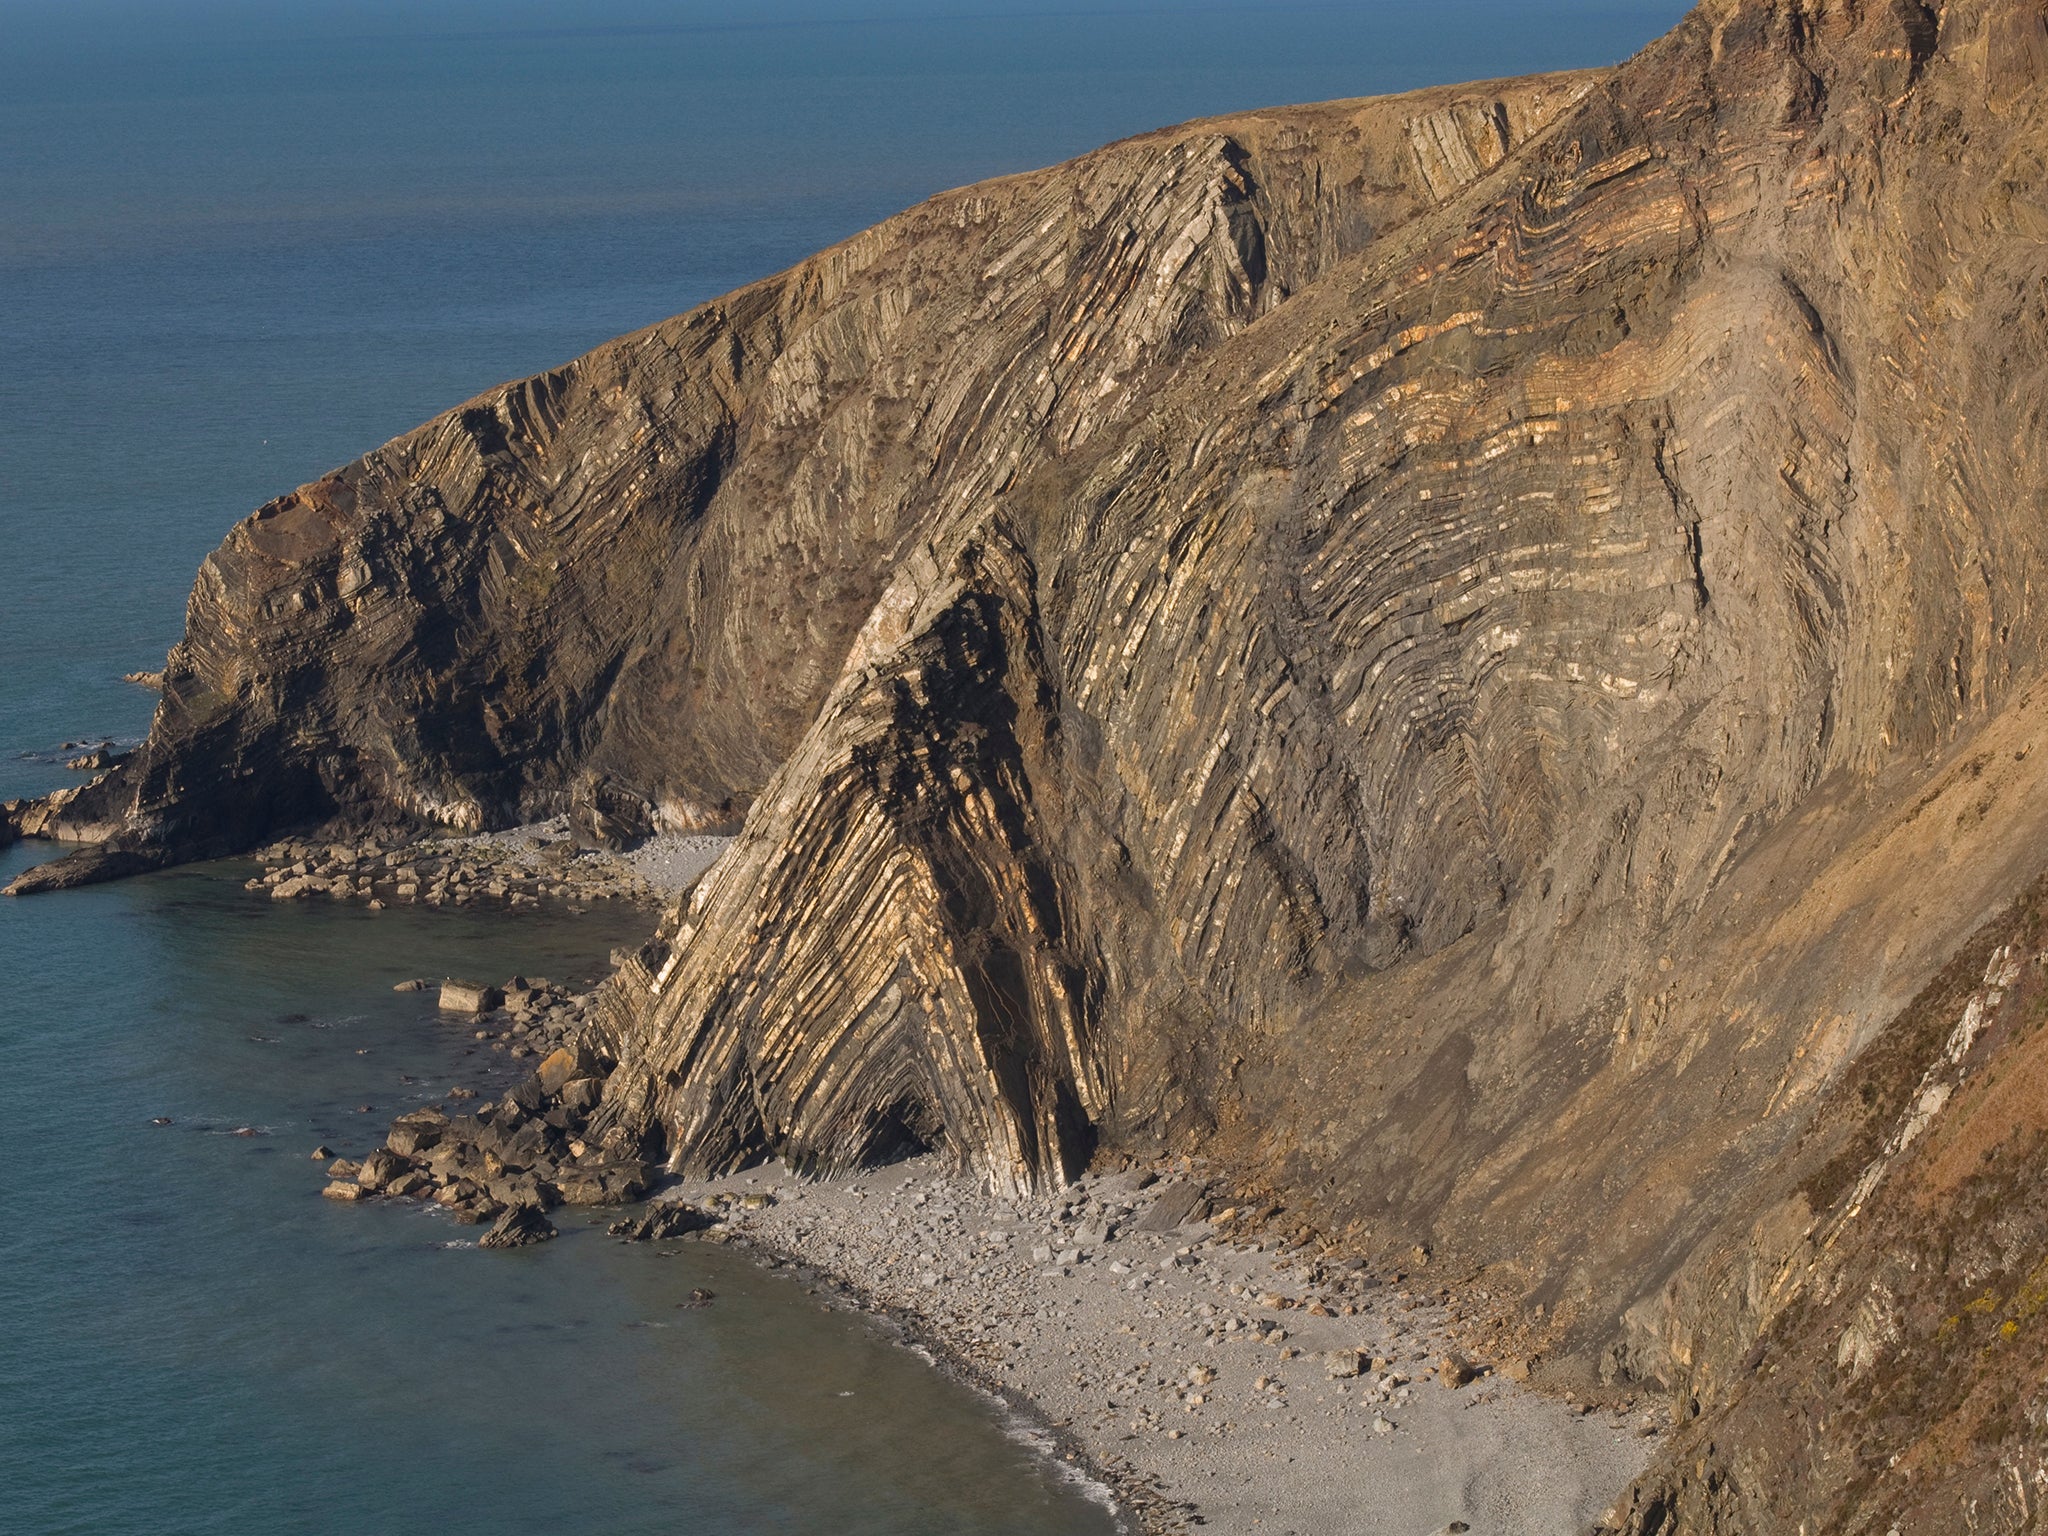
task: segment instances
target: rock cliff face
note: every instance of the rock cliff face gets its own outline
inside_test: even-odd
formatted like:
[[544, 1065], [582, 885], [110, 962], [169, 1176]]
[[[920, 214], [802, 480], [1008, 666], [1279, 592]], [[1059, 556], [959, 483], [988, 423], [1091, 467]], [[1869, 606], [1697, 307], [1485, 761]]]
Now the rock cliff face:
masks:
[[[600, 828], [731, 826], [813, 720], [859, 629], [909, 548], [1134, 417], [1188, 358], [1223, 342], [1487, 164], [1591, 89], [1591, 77], [1566, 77], [1231, 119], [1137, 139], [1057, 170], [943, 196], [777, 277], [478, 400], [257, 511], [202, 566], [150, 740], [134, 760], [67, 809], [56, 831], [106, 846], [30, 883], [75, 883], [115, 856], [124, 868], [243, 848], [275, 827], [331, 816], [475, 828], [575, 806]], [[1406, 137], [1421, 113], [1436, 124], [1427, 166]]]
[[1626, 1502], [1621, 1526], [1633, 1536], [1680, 1531], [2037, 1531], [2048, 1458], [2048, 1197], [2038, 1173], [2048, 1144], [2048, 925], [2043, 922], [2048, 883], [2038, 883], [1976, 936], [1850, 1070], [1781, 1165], [1765, 1172], [1750, 1193], [1754, 1217], [1706, 1246], [1669, 1291], [1680, 1402], [1698, 1415]]
[[[777, 278], [474, 402], [255, 514], [204, 567], [149, 744], [46, 822], [102, 844], [18, 881], [29, 890], [243, 846], [290, 821], [497, 823], [569, 807], [594, 836], [739, 824], [739, 842], [609, 989], [603, 1042], [618, 1060], [599, 1119], [702, 1171], [769, 1153], [822, 1169], [915, 1143], [940, 1146], [1008, 1189], [1061, 1178], [1100, 1148], [1204, 1148], [1368, 1251], [1433, 1246], [1439, 1264], [1539, 1327], [1557, 1369], [1673, 1384], [1709, 1425], [1768, 1425], [1749, 1359], [1767, 1330], [1828, 1327], [1798, 1266], [1843, 1191], [1808, 1182], [1927, 1073], [1908, 1005], [2041, 870], [2048, 811], [2031, 756], [2045, 724], [2043, 377], [2048, 358], [2048, 24], [2033, 0], [1715, 0], [1619, 70], [1223, 118], [934, 200]], [[1774, 1528], [1706, 1450], [1638, 1502], [1640, 1530]], [[1865, 1201], [1953, 1200], [1956, 1177], [1900, 1173]], [[1818, 1333], [1803, 1336], [1801, 1391], [1829, 1389]], [[1839, 1260], [1857, 1285], [1899, 1247]], [[1913, 1243], [1975, 1228], [1908, 1222]]]

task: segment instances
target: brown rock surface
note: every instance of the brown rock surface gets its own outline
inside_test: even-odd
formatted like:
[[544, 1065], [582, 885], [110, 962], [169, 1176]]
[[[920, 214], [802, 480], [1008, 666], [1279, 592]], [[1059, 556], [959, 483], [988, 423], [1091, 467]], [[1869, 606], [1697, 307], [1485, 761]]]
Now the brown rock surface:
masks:
[[1755, 1220], [1728, 1226], [1672, 1284], [1661, 1321], [1679, 1402], [1698, 1415], [1627, 1501], [1621, 1526], [1632, 1536], [1663, 1532], [1790, 1529], [1803, 1520], [1812, 1531], [2038, 1530], [2040, 1489], [2048, 1482], [2048, 1197], [2040, 1177], [2048, 1120], [2048, 881], [1983, 929], [1848, 1074], [1788, 1157], [1749, 1193]]
[[[17, 882], [23, 892], [102, 877], [104, 869], [249, 847], [272, 829], [332, 817], [369, 826], [403, 820], [466, 830], [569, 812], [593, 833], [631, 835], [636, 822], [687, 830], [731, 825], [810, 723], [908, 542], [1134, 416], [1188, 357], [1227, 338], [1434, 201], [1404, 133], [1416, 112], [1468, 109], [1526, 137], [1592, 84], [1572, 76], [1247, 116], [1144, 136], [1049, 172], [1010, 178], [939, 197], [784, 274], [607, 346], [552, 373], [497, 389], [253, 514], [205, 562], [163, 679], [164, 707], [138, 757], [62, 817], [54, 832], [114, 843]], [[229, 777], [262, 782], [262, 796], [222, 793]]]
[[[1216, 119], [933, 200], [785, 274], [465, 406], [254, 515], [203, 568], [150, 741], [118, 770], [16, 825], [108, 841], [16, 882], [27, 891], [248, 845], [294, 821], [480, 828], [565, 811], [590, 839], [744, 824], [738, 842], [611, 984], [594, 1041], [616, 1061], [591, 1133], [664, 1144], [675, 1168], [716, 1173], [764, 1152], [816, 1169], [932, 1144], [1005, 1190], [1052, 1185], [1098, 1150], [1202, 1147], [1354, 1247], [1446, 1276], [1528, 1320], [1539, 1382], [1666, 1381], [1747, 1446], [1776, 1431], [1748, 1357], [1772, 1328], [1808, 1395], [1884, 1358], [1914, 1381], [1947, 1340], [1873, 1306], [1829, 1356], [1809, 1330], [1835, 1301], [1768, 1299], [1840, 1189], [1786, 1193], [1843, 1117], [1923, 1091], [1909, 1004], [2040, 871], [2048, 814], [2032, 756], [2045, 726], [2043, 374], [2048, 368], [2048, 26], [2033, 0], [1714, 0], [1619, 70]], [[1937, 1173], [1932, 1131], [1872, 1191], [1838, 1273], [1882, 1283], [1897, 1255], [1989, 1241], [1968, 1155]], [[1797, 1527], [1732, 1492], [1792, 1473], [1779, 1444], [1747, 1462], [1715, 1441], [1641, 1497], [1639, 1530]], [[2039, 1418], [2018, 1396], [1953, 1420], [1988, 1474]], [[2022, 1306], [2031, 1225], [1979, 1270], [1994, 1311]], [[1901, 1420], [1856, 1441], [1865, 1468], [1919, 1441]], [[1973, 1334], [1959, 1402], [2005, 1367]], [[1829, 1511], [1876, 1510], [1875, 1494], [1822, 1483]], [[1978, 1113], [1954, 1090], [1928, 1118]]]

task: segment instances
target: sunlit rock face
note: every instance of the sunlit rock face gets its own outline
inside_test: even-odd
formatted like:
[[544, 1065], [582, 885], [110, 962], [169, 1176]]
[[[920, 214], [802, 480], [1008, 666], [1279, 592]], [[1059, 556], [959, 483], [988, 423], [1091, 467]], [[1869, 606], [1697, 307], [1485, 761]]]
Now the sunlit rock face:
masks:
[[1667, 1382], [1746, 1349], [1776, 1304], [1708, 1302], [1685, 1277], [1781, 1205], [1785, 1164], [1854, 1065], [1969, 936], [2038, 872], [2048, 801], [2034, 786], [2048, 353], [2048, 29], [2034, 4], [1721, 0], [1618, 69], [1211, 120], [935, 199], [782, 275], [472, 403], [255, 514], [205, 564], [148, 746], [84, 795], [13, 819], [111, 840], [23, 879], [26, 890], [239, 847], [294, 819], [484, 826], [571, 808], [597, 828], [739, 828], [735, 846], [608, 991], [605, 1124], [700, 1172], [771, 1154], [817, 1171], [936, 1145], [1001, 1189], [1053, 1184], [1101, 1150], [1206, 1150], [1367, 1251], [1430, 1244], [1502, 1301], [1542, 1305], [1544, 1349]]

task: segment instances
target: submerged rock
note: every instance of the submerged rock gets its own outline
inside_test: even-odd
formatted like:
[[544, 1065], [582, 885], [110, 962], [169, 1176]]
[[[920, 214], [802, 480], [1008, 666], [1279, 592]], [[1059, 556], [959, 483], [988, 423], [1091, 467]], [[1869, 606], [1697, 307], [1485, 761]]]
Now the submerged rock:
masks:
[[655, 1241], [681, 1238], [707, 1230], [717, 1224], [719, 1218], [696, 1207], [680, 1201], [667, 1201], [649, 1208], [641, 1217], [612, 1223], [607, 1229], [610, 1235], [624, 1237], [633, 1241]]

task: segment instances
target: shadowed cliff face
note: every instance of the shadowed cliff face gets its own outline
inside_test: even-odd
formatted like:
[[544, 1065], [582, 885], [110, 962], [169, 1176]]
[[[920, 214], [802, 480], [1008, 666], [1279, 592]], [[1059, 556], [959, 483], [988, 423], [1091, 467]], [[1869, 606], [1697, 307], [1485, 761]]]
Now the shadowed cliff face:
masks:
[[[1905, 1005], [2040, 871], [2048, 800], [2036, 787], [2048, 344], [2048, 27], [2031, 0], [1723, 1], [1616, 71], [1217, 119], [932, 201], [782, 276], [469, 405], [257, 513], [205, 565], [149, 745], [78, 798], [15, 819], [109, 841], [22, 881], [24, 890], [240, 846], [292, 819], [493, 824], [570, 806], [597, 828], [744, 826], [729, 854], [609, 989], [606, 1124], [660, 1143], [678, 1168], [721, 1170], [766, 1153], [819, 1169], [937, 1144], [1002, 1188], [1060, 1179], [1101, 1147], [1208, 1149], [1368, 1251], [1426, 1244], [1503, 1309], [1543, 1307], [1538, 1347], [1575, 1368], [1672, 1383], [1713, 1415], [1762, 1330], [1795, 1326], [1751, 1272], [1783, 1260], [1789, 1194], [1853, 1081], [1890, 1094], [1925, 1066], [1893, 1043]], [[1640, 1529], [1708, 1528], [1729, 1509], [1682, 1490], [1648, 1497]]]

